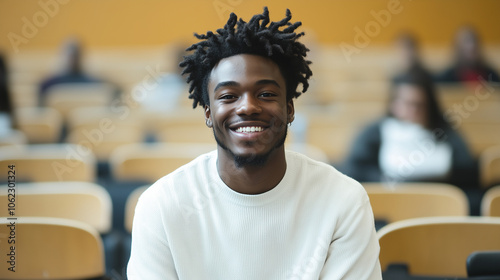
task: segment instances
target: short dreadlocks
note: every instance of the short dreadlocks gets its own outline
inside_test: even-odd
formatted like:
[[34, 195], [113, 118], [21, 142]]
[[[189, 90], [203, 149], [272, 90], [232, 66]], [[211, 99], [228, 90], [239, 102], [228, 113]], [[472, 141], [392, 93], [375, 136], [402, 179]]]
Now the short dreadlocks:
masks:
[[[209, 105], [208, 84], [209, 75], [213, 67], [222, 59], [240, 54], [253, 54], [269, 58], [277, 64], [286, 82], [287, 100], [300, 96], [301, 92], [297, 91], [298, 84], [302, 83], [302, 94], [309, 88], [308, 80], [312, 73], [309, 67], [310, 61], [305, 59], [308, 49], [301, 43], [296, 40], [305, 34], [293, 32], [301, 25], [301, 22], [290, 23], [292, 13], [287, 9], [285, 18], [278, 22], [270, 22], [268, 8], [264, 7], [264, 13], [253, 16], [248, 23], [239, 18], [232, 12], [223, 29], [218, 29], [216, 34], [210, 31], [203, 35], [195, 33], [195, 37], [202, 40], [186, 49], [186, 51], [195, 51], [190, 55], [185, 57], [179, 66], [184, 68], [182, 74], [188, 74], [186, 82], [190, 84], [189, 93], [189, 98], [194, 100], [192, 107]], [[282, 26], [286, 27], [279, 31]]]

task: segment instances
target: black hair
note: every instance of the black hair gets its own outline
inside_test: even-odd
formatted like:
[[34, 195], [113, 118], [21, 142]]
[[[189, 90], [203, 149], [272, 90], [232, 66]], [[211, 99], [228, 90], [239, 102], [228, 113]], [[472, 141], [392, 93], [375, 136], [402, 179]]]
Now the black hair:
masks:
[[[426, 71], [422, 71], [422, 69], [414, 68], [396, 77], [392, 82], [392, 87], [389, 100], [389, 104], [392, 104], [397, 94], [397, 86], [405, 84], [415, 86], [423, 90], [423, 92], [427, 101], [427, 109], [428, 129], [435, 129], [439, 128], [442, 129], [449, 128], [450, 124], [446, 120], [443, 115], [441, 108], [437, 99], [435, 86], [431, 76]], [[389, 108], [388, 115], [393, 116]]]
[[[287, 100], [298, 97], [302, 93], [306, 92], [309, 85], [308, 80], [312, 73], [309, 67], [310, 61], [305, 59], [308, 49], [301, 43], [296, 40], [305, 34], [303, 32], [299, 33], [294, 32], [301, 24], [301, 22], [290, 23], [292, 13], [287, 9], [285, 18], [277, 22], [270, 22], [268, 7], [264, 7], [263, 13], [253, 16], [248, 23], [232, 13], [224, 27], [214, 33], [210, 31], [202, 35], [195, 33], [195, 38], [203, 40], [190, 46], [186, 51], [195, 51], [186, 57], [179, 65], [184, 68], [182, 74], [188, 74], [186, 83], [190, 84], [189, 93], [189, 98], [194, 100], [193, 107], [209, 105], [208, 82], [210, 71], [222, 59], [240, 54], [252, 54], [267, 57], [277, 64], [286, 82]], [[302, 84], [302, 92], [297, 91], [298, 84]]]
[[4, 56], [0, 52], [0, 113], [6, 113], [10, 116], [11, 120], [11, 127], [16, 127], [16, 123], [14, 114], [14, 110], [9, 88], [8, 81], [8, 68]]
[[402, 47], [412, 52], [412, 57], [409, 65], [404, 69], [402, 74], [399, 74], [392, 78], [395, 80], [402, 78], [401, 76], [407, 75], [408, 73], [417, 74], [414, 72], [420, 72], [419, 75], [427, 75], [426, 78], [431, 79], [433, 78], [431, 73], [427, 69], [423, 63], [420, 57], [419, 50], [420, 47], [418, 39], [415, 34], [410, 31], [401, 31], [395, 39], [396, 43]]
[[409, 31], [402, 31], [396, 36], [395, 41], [400, 44], [409, 49], [416, 52], [419, 48], [419, 44], [418, 39], [417, 39], [415, 34]]
[[[454, 52], [454, 59], [456, 67], [470, 66], [477, 67], [481, 69], [487, 67], [487, 63], [484, 59], [482, 51], [482, 43], [480, 35], [475, 27], [471, 25], [462, 25], [456, 32], [453, 44]], [[474, 65], [468, 65], [471, 63], [464, 59], [463, 48], [460, 38], [466, 36], [469, 40], [475, 44], [478, 54], [477, 61], [473, 61]]]

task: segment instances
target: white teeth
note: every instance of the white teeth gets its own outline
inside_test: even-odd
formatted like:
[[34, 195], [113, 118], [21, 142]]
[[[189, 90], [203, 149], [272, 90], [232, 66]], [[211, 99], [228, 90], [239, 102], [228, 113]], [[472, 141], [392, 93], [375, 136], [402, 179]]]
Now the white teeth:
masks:
[[240, 128], [236, 129], [236, 132], [241, 132], [248, 133], [255, 132], [259, 132], [263, 131], [263, 128], [261, 127], [257, 127], [253, 126], [251, 127], [238, 127]]

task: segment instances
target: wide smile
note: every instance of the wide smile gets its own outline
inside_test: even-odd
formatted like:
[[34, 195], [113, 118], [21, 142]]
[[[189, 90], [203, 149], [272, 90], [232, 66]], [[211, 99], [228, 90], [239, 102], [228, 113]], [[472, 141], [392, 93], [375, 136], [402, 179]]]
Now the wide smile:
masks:
[[251, 133], [260, 132], [264, 131], [265, 128], [261, 126], [247, 126], [243, 127], [239, 127], [233, 131], [240, 133]]
[[269, 127], [267, 124], [254, 122], [256, 123], [248, 123], [244, 122], [246, 123], [240, 123], [232, 125], [229, 127], [231, 134], [235, 136], [241, 140], [248, 141], [254, 141], [267, 131]]

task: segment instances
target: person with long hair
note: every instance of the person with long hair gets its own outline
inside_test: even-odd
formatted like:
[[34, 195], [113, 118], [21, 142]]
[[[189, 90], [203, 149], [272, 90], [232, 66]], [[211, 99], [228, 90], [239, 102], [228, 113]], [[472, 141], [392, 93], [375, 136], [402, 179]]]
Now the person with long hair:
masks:
[[437, 100], [433, 81], [427, 76], [418, 71], [409, 71], [393, 81], [387, 112], [385, 116], [366, 127], [355, 140], [350, 153], [345, 162], [342, 169], [348, 175], [360, 181], [370, 182], [391, 181], [395, 182], [404, 181], [420, 181], [447, 182], [461, 187], [468, 188], [477, 186], [477, 170], [476, 161], [471, 154], [467, 145], [458, 132], [454, 130], [443, 116]]

